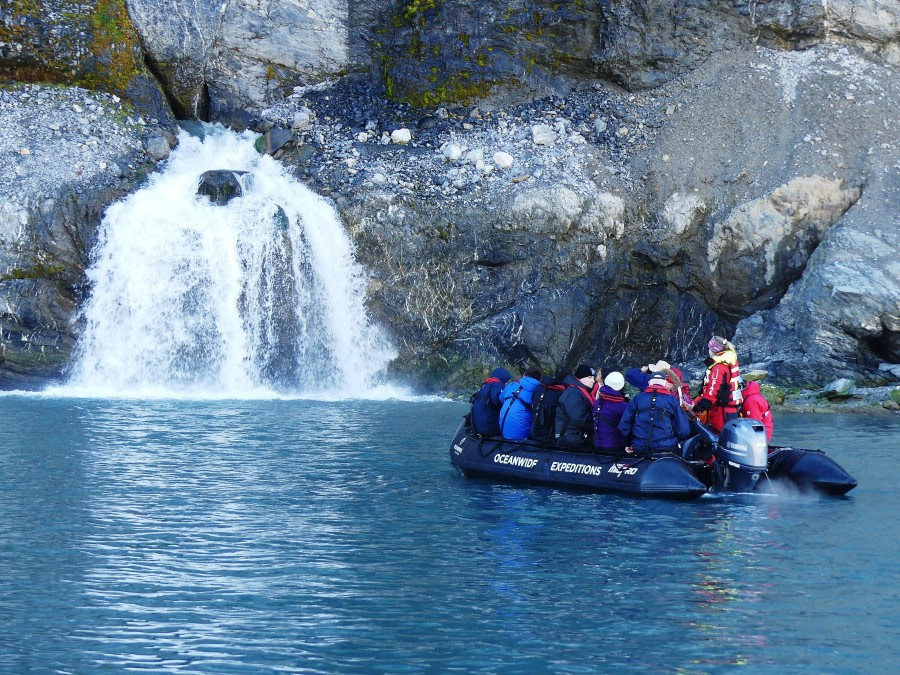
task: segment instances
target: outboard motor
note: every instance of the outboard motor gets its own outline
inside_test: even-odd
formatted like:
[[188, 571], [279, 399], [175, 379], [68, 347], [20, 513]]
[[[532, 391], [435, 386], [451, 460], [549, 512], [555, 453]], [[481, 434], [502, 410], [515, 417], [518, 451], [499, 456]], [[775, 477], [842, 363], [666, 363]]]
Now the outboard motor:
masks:
[[738, 418], [727, 421], [719, 434], [717, 446], [715, 450], [717, 479], [717, 488], [735, 492], [753, 492], [760, 478], [766, 474], [768, 460], [768, 451], [767, 440], [764, 426], [758, 421], [745, 418]]

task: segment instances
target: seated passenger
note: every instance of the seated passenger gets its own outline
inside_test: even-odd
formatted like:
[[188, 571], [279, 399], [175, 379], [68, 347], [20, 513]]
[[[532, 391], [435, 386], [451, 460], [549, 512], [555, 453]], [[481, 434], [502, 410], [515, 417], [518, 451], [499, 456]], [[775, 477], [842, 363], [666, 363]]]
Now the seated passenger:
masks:
[[509, 382], [504, 388], [500, 396], [502, 404], [499, 417], [500, 421], [501, 433], [504, 439], [521, 440], [527, 439], [531, 431], [533, 419], [532, 408], [532, 394], [539, 385], [542, 374], [541, 368], [537, 366], [531, 366], [524, 371], [522, 378], [516, 382]]
[[770, 406], [768, 402], [761, 393], [759, 384], [754, 381], [748, 381], [742, 390], [743, 401], [741, 409], [741, 417], [753, 419], [761, 422], [765, 428], [767, 440], [770, 444], [773, 433], [773, 419]]
[[693, 405], [693, 399], [690, 392], [690, 384], [684, 380], [682, 371], [663, 360], [659, 360], [654, 364], [628, 370], [625, 375], [625, 379], [628, 383], [642, 391], [648, 386], [652, 373], [661, 372], [665, 374], [669, 382], [675, 384], [680, 391], [680, 400], [682, 408], [689, 411]]
[[689, 420], [678, 399], [674, 394], [674, 385], [668, 382], [664, 373], [653, 373], [646, 389], [631, 400], [618, 426], [620, 432], [626, 445], [626, 452], [645, 454], [664, 452], [680, 453], [679, 442], [687, 439], [691, 433]]
[[603, 385], [599, 389], [593, 408], [594, 424], [594, 447], [599, 452], [614, 454], [620, 453], [625, 449], [625, 444], [617, 428], [628, 404], [628, 399], [622, 392], [626, 381], [620, 372], [611, 371], [604, 380]]
[[483, 436], [494, 436], [500, 434], [499, 413], [501, 408], [500, 395], [504, 386], [511, 378], [509, 371], [504, 368], [496, 368], [491, 372], [489, 377], [485, 380], [477, 393], [473, 395], [471, 402], [471, 414], [470, 419], [474, 432]]
[[544, 377], [542, 383], [535, 391], [533, 395], [533, 411], [534, 419], [532, 428], [531, 439], [552, 444], [555, 440], [555, 426], [556, 412], [559, 399], [565, 388], [564, 379], [572, 373], [568, 367], [560, 366], [553, 377]]
[[565, 377], [566, 390], [561, 394], [558, 404], [555, 419], [557, 444], [560, 448], [575, 450], [589, 450], [593, 444], [593, 398], [591, 394], [596, 378], [596, 370], [585, 364], [580, 364], [572, 375]]

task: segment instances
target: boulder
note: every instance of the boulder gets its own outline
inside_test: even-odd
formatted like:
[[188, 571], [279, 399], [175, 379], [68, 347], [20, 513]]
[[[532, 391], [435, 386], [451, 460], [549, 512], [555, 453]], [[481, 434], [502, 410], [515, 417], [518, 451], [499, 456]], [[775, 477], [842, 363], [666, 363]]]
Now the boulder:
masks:
[[493, 154], [492, 158], [497, 167], [501, 169], [508, 169], [514, 164], [514, 158], [510, 154], [503, 151], [498, 151]]
[[852, 380], [845, 378], [839, 378], [828, 383], [821, 391], [821, 396], [831, 399], [847, 398], [855, 394], [857, 389], [855, 384]]
[[264, 151], [266, 154], [273, 155], [284, 147], [285, 145], [293, 140], [293, 135], [291, 130], [278, 127], [268, 130], [264, 135]]
[[397, 144], [405, 144], [410, 142], [412, 138], [410, 130], [406, 128], [402, 128], [400, 129], [396, 129], [391, 132], [391, 142]]
[[243, 183], [241, 177], [248, 173], [244, 171], [222, 170], [212, 170], [203, 173], [200, 178], [196, 194], [208, 197], [212, 203], [219, 205], [225, 205], [233, 199], [243, 195]]

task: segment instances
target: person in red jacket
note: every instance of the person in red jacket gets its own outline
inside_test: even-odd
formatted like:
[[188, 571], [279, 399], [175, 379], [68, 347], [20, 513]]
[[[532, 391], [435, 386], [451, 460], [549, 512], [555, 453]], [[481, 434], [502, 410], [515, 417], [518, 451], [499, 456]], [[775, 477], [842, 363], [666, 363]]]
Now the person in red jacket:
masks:
[[750, 381], [742, 388], [743, 401], [741, 412], [742, 417], [758, 420], [762, 423], [766, 431], [767, 442], [770, 442], [773, 434], [773, 420], [770, 405], [761, 393], [758, 382]]
[[740, 386], [740, 370], [734, 346], [727, 339], [714, 335], [708, 344], [709, 356], [708, 366], [701, 392], [692, 409], [695, 414], [709, 413], [706, 422], [716, 433], [720, 432], [726, 421], [738, 417], [742, 401], [742, 394]]

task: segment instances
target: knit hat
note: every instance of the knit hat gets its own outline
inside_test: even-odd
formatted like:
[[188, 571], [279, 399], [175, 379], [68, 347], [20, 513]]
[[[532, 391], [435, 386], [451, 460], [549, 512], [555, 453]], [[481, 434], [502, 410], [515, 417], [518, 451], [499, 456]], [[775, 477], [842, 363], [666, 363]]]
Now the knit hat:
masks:
[[618, 391], [621, 391], [625, 384], [624, 376], [620, 372], [614, 371], [607, 375], [604, 380], [604, 385]]
[[587, 377], [591, 377], [596, 376], [596, 371], [592, 368], [586, 364], [581, 363], [577, 366], [574, 372], [574, 377], [577, 379], [581, 379]]
[[708, 343], [708, 349], [714, 353], [718, 353], [723, 351], [726, 349], [727, 341], [725, 338], [718, 336], [713, 336]]

